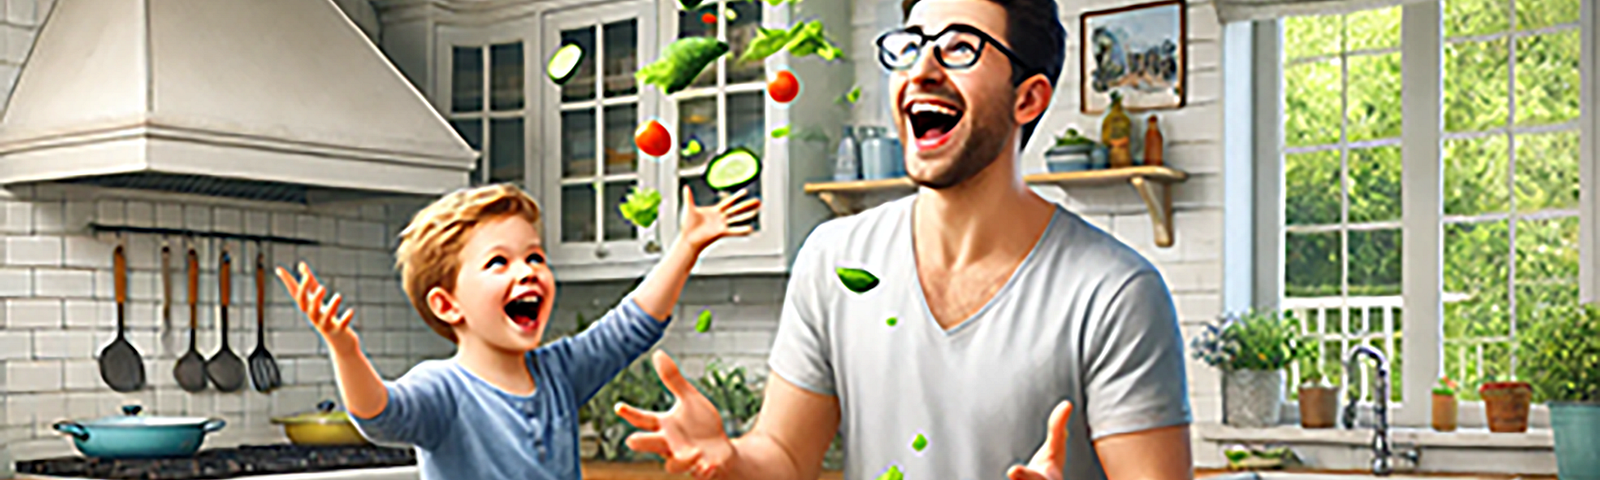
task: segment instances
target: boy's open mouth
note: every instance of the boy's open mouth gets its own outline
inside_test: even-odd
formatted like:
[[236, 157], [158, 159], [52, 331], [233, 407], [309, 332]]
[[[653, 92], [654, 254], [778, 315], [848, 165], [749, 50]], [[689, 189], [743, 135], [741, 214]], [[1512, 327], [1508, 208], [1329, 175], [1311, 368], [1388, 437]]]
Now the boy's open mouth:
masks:
[[526, 332], [531, 332], [538, 324], [543, 298], [540, 294], [531, 294], [522, 296], [509, 302], [503, 309], [515, 325]]
[[904, 111], [919, 150], [928, 150], [940, 147], [949, 139], [950, 132], [954, 130], [964, 115], [964, 111], [952, 103], [943, 100], [923, 98], [914, 100], [906, 104]]

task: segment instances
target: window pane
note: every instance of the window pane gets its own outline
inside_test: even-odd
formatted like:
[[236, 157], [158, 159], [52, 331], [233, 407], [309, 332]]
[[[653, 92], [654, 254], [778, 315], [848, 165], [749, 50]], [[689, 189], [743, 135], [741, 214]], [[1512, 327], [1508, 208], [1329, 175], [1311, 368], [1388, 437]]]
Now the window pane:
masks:
[[1580, 0], [1516, 0], [1517, 21], [1519, 30], [1529, 30], [1538, 29], [1565, 23], [1575, 23], [1579, 21]]
[[595, 115], [593, 110], [583, 110], [562, 112], [562, 140], [563, 178], [582, 177], [596, 175], [595, 154]]
[[1350, 175], [1350, 221], [1354, 223], [1397, 221], [1401, 219], [1401, 193], [1403, 188], [1401, 184], [1401, 148], [1397, 146], [1351, 149], [1349, 165]]
[[637, 19], [631, 19], [624, 21], [611, 23], [604, 25], [605, 39], [605, 97], [632, 95], [637, 92], [637, 83], [634, 75], [638, 66], [638, 48]]
[[1509, 294], [1507, 287], [1509, 268], [1509, 234], [1506, 222], [1487, 222], [1472, 224], [1451, 224], [1445, 226], [1444, 285], [1447, 293], [1468, 295], [1464, 301], [1445, 303], [1445, 339], [1451, 339], [1509, 335]]
[[636, 163], [638, 156], [638, 151], [633, 141], [633, 133], [638, 124], [637, 107], [633, 104], [605, 107], [605, 162], [604, 171], [606, 175], [632, 173], [636, 171]]
[[[678, 9], [679, 19], [679, 33], [678, 38], [699, 37], [717, 38], [717, 26], [714, 19], [718, 16], [718, 8], [719, 2], [711, 1], [692, 11]], [[706, 67], [698, 77], [691, 83], [690, 88], [715, 86], [717, 81], [717, 65], [723, 62], [720, 60]], [[703, 21], [708, 13], [714, 21], [708, 24]], [[731, 50], [730, 55], [741, 55], [743, 51]]]
[[[679, 102], [679, 156], [681, 168], [691, 168], [705, 163], [720, 151], [717, 129], [717, 103], [715, 97], [702, 97]], [[690, 143], [698, 143], [699, 151], [689, 156]]]
[[1401, 56], [1399, 52], [1375, 56], [1359, 56], [1350, 58], [1349, 86], [1348, 91], [1349, 108], [1347, 113], [1349, 121], [1348, 137], [1351, 142], [1384, 138], [1396, 138], [1400, 136], [1401, 126]]
[[727, 83], [732, 84], [764, 80], [764, 62], [740, 62], [735, 60], [746, 50], [749, 43], [756, 38], [762, 18], [762, 2], [748, 1], [730, 2], [727, 8], [735, 12], [735, 18], [728, 22], [727, 40], [731, 47]]
[[1283, 74], [1285, 87], [1284, 132], [1286, 146], [1293, 147], [1336, 143], [1339, 139], [1341, 101], [1340, 97], [1341, 81], [1340, 63], [1338, 59], [1317, 62], [1298, 64], [1285, 67]]
[[1505, 0], [1446, 0], [1444, 7], [1444, 16], [1445, 36], [1450, 37], [1469, 35], [1480, 35], [1501, 32], [1509, 29], [1509, 2]]
[[491, 104], [493, 110], [518, 110], [524, 107], [524, 56], [521, 42], [508, 44], [495, 45], [491, 47], [491, 85], [492, 99]]
[[1508, 171], [1508, 142], [1505, 136], [1496, 135], [1479, 138], [1451, 140], [1445, 142], [1445, 215], [1472, 215], [1507, 212], [1509, 208], [1509, 195], [1506, 175]]
[[1481, 131], [1505, 126], [1509, 115], [1508, 104], [1509, 81], [1508, 64], [1508, 46], [1504, 38], [1490, 41], [1453, 43], [1445, 45], [1445, 129], [1450, 132], [1471, 131]]
[[516, 182], [520, 184], [524, 181], [524, 121], [521, 117], [510, 119], [491, 119], [490, 154], [491, 161], [490, 182]]
[[1340, 218], [1340, 153], [1336, 150], [1324, 150], [1313, 152], [1285, 155], [1286, 205], [1285, 217], [1288, 225], [1309, 225], [1338, 223]]
[[481, 48], [476, 46], [464, 47], [458, 46], [452, 48], [452, 112], [480, 111], [483, 107], [483, 54]]
[[1288, 17], [1284, 19], [1283, 35], [1285, 40], [1283, 44], [1285, 59], [1290, 61], [1300, 58], [1338, 54], [1340, 47], [1340, 38], [1341, 18], [1335, 14], [1328, 16], [1302, 16]]
[[1341, 271], [1340, 265], [1342, 257], [1339, 232], [1294, 233], [1289, 231], [1286, 235], [1285, 266], [1285, 295], [1291, 297], [1340, 295]]
[[1399, 47], [1400, 41], [1400, 32], [1401, 10], [1399, 6], [1380, 9], [1359, 11], [1349, 14], [1345, 21], [1345, 50], [1350, 51], [1382, 49]]
[[595, 34], [593, 26], [575, 30], [564, 30], [561, 34], [561, 45], [576, 44], [582, 49], [584, 59], [579, 64], [577, 72], [562, 88], [562, 101], [580, 101], [594, 98], [595, 92], [595, 64], [593, 58], [595, 52]]
[[595, 194], [592, 184], [580, 184], [562, 186], [562, 242], [591, 242], [596, 241]]
[[1575, 209], [1579, 207], [1580, 183], [1578, 178], [1579, 166], [1579, 145], [1580, 137], [1576, 130], [1539, 134], [1517, 135], [1516, 190], [1518, 212], [1533, 212], [1546, 209]]
[[[1400, 294], [1402, 236], [1400, 230], [1351, 231], [1348, 233], [1350, 256], [1349, 274], [1350, 296], [1380, 296]], [[1381, 323], [1373, 328], [1381, 328]], [[1374, 317], [1375, 324], [1379, 321]]]
[[637, 228], [632, 222], [623, 217], [619, 205], [624, 202], [637, 182], [632, 180], [618, 182], [610, 182], [605, 184], [604, 208], [605, 241], [629, 240], [638, 238]]
[[1578, 119], [1580, 110], [1580, 70], [1579, 66], [1581, 38], [1579, 30], [1568, 30], [1560, 33], [1525, 37], [1517, 40], [1516, 88], [1517, 125], [1531, 125], [1560, 123]]
[[1579, 269], [1579, 217], [1573, 216], [1560, 218], [1540, 220], [1523, 220], [1518, 222], [1517, 243], [1516, 277], [1519, 320], [1527, 318], [1536, 310], [1554, 306], [1576, 306]]
[[728, 121], [728, 137], [730, 147], [746, 147], [758, 155], [764, 157], [765, 153], [764, 146], [769, 135], [765, 127], [764, 104], [765, 92], [759, 91], [727, 95]]

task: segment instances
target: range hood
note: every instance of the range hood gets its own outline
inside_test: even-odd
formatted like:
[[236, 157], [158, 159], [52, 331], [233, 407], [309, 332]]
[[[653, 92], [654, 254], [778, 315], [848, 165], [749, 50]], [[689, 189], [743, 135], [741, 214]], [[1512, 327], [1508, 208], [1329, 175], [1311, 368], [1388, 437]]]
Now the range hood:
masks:
[[320, 193], [394, 193], [434, 195], [465, 186], [478, 155], [331, 0], [57, 0], [41, 27], [0, 120], [0, 184], [72, 182], [262, 199], [304, 202]]

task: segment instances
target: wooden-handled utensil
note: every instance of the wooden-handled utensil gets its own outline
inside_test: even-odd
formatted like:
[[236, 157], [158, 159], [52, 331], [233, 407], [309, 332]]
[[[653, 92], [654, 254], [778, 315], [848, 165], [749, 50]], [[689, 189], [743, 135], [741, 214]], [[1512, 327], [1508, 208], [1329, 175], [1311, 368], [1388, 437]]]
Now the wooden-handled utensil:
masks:
[[198, 392], [207, 389], [206, 366], [205, 359], [197, 352], [196, 340], [198, 323], [197, 310], [198, 282], [199, 270], [198, 257], [194, 248], [190, 246], [187, 251], [187, 299], [189, 311], [189, 349], [176, 363], [174, 369], [174, 375], [180, 387], [189, 392]]
[[116, 339], [101, 352], [99, 364], [103, 380], [114, 390], [120, 392], [129, 392], [139, 390], [144, 386], [146, 378], [141, 356], [131, 343], [126, 338], [127, 267], [124, 246], [119, 244], [114, 250], [114, 278], [118, 328]]
[[249, 357], [249, 362], [252, 384], [257, 391], [264, 392], [269, 392], [281, 385], [281, 380], [278, 366], [265, 344], [265, 312], [267, 308], [266, 297], [266, 262], [260, 246], [258, 245], [255, 266], [256, 312], [258, 340], [256, 347]]
[[217, 353], [206, 362], [206, 372], [208, 377], [217, 388], [224, 392], [235, 392], [243, 387], [245, 373], [242, 360], [230, 350], [228, 338], [228, 312], [231, 296], [231, 259], [229, 253], [224, 248], [219, 265], [219, 306], [219, 331], [221, 338], [220, 347]]

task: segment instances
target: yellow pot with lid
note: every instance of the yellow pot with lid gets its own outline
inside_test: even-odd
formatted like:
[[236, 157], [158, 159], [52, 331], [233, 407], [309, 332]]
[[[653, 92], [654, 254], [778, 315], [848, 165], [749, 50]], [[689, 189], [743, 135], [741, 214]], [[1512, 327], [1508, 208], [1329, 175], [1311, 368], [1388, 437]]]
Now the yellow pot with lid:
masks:
[[333, 401], [319, 402], [317, 410], [284, 417], [277, 417], [270, 420], [274, 424], [283, 425], [286, 435], [294, 445], [320, 446], [355, 446], [371, 444], [354, 425], [347, 412], [336, 409]]

